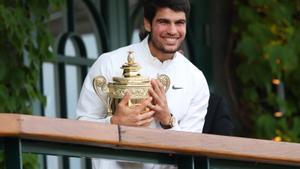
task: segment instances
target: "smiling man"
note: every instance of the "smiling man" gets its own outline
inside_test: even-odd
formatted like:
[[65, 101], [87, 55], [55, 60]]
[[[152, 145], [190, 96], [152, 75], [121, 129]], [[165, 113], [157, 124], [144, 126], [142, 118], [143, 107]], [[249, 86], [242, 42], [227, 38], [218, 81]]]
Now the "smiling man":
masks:
[[162, 8], [157, 10], [156, 14], [152, 21], [145, 18], [144, 23], [146, 31], [151, 32], [150, 36], [149, 45], [150, 50], [153, 55], [163, 62], [164, 61], [173, 58], [175, 52], [178, 51], [185, 37], [186, 31], [186, 16], [184, 12], [176, 12], [171, 9], [167, 8]]
[[[79, 120], [87, 120], [100, 122], [108, 124], [115, 124], [139, 127], [148, 127], [190, 132], [202, 132], [205, 116], [207, 111], [209, 96], [209, 91], [207, 83], [203, 73], [178, 51], [185, 40], [187, 19], [189, 15], [190, 7], [189, 0], [144, 0], [144, 27], [148, 34], [142, 42], [121, 48], [111, 52], [102, 54], [92, 66], [84, 82], [78, 103], [76, 112]], [[98, 97], [93, 88], [92, 82], [94, 77], [101, 75], [111, 82], [113, 77], [118, 77], [122, 76], [122, 70], [119, 68], [126, 62], [129, 51], [134, 51], [136, 61], [142, 68], [139, 74], [152, 78], [151, 83], [152, 87], [149, 90], [149, 98], [145, 99], [142, 103], [134, 107], [129, 107], [128, 104], [131, 94], [127, 93], [117, 107], [112, 116], [108, 115], [106, 105]], [[148, 164], [141, 164], [110, 160], [99, 160], [93, 160], [93, 167], [98, 169], [149, 168], [153, 169], [162, 168], [176, 168], [176, 166], [167, 166]], [[166, 92], [163, 86], [159, 81], [155, 80], [159, 74], [164, 74], [170, 77], [170, 89]]]

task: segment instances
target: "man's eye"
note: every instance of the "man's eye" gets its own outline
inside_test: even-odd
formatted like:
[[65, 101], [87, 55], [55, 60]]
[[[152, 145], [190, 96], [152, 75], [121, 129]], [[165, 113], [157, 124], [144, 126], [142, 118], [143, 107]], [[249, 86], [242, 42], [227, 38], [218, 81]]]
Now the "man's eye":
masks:
[[159, 21], [160, 24], [167, 24], [169, 22], [163, 21]]
[[178, 25], [183, 25], [187, 22], [183, 21], [180, 21], [175, 23]]

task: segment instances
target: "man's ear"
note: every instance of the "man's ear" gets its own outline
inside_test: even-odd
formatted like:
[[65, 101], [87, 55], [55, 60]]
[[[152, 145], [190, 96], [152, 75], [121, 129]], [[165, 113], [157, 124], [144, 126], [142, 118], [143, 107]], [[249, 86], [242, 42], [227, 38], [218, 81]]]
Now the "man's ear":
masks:
[[144, 19], [144, 27], [147, 32], [151, 32], [151, 24], [145, 17]]

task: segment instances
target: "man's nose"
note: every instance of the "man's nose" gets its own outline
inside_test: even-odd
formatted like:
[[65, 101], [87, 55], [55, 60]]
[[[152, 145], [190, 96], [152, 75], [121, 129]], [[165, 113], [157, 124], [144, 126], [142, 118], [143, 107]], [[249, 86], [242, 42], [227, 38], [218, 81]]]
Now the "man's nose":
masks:
[[173, 35], [177, 33], [177, 29], [175, 24], [173, 23], [171, 23], [168, 28], [168, 33], [172, 35]]

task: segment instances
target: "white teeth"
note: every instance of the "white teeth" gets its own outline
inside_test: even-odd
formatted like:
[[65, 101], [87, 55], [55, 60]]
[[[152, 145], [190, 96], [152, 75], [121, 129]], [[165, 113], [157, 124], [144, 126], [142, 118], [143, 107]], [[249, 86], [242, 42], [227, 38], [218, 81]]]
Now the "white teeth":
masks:
[[165, 38], [166, 41], [172, 43], [172, 42], [176, 42], [177, 39], [175, 38]]

